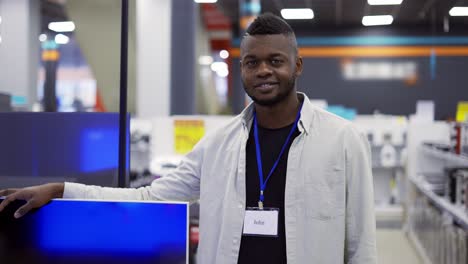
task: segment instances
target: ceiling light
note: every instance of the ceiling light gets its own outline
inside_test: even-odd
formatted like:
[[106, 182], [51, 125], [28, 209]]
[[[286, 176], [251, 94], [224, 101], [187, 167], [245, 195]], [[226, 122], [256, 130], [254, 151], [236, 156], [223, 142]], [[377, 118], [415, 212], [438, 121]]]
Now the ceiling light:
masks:
[[229, 52], [226, 50], [221, 50], [219, 53], [220, 57], [223, 59], [227, 59], [229, 56]]
[[52, 22], [48, 24], [48, 28], [53, 31], [58, 32], [71, 32], [75, 30], [75, 24], [71, 21], [66, 21], [62, 22]]
[[1, 15], [0, 18], [0, 25], [2, 21]]
[[221, 69], [217, 71], [216, 70], [216, 74], [220, 77], [223, 78], [228, 76], [229, 74], [229, 73], [228, 69]]
[[392, 24], [393, 20], [393, 16], [389, 15], [378, 15], [374, 16], [364, 16], [362, 20], [362, 24], [365, 26], [371, 26], [384, 25], [388, 25]]
[[404, 1], [402, 0], [369, 0], [367, 1], [369, 5], [399, 5]]
[[218, 1], [216, 0], [194, 0], [195, 3], [215, 3]]
[[211, 65], [213, 62], [213, 58], [210, 56], [206, 56], [206, 55], [204, 56], [200, 56], [198, 59], [199, 64], [202, 65]]
[[39, 39], [42, 43], [43, 42], [47, 40], [47, 35], [45, 34], [40, 34]]
[[2, 41], [2, 37], [0, 35], [0, 44]]
[[55, 37], [55, 42], [58, 44], [67, 44], [69, 41], [69, 37], [65, 36], [67, 35], [61, 34], [57, 34]]
[[282, 9], [281, 12], [281, 16], [285, 19], [313, 19], [314, 17], [314, 13], [312, 9], [308, 8], [297, 8], [293, 9]]
[[468, 16], [468, 7], [453, 7], [449, 12], [450, 16]]
[[219, 71], [223, 71], [228, 69], [228, 65], [224, 62], [215, 62], [211, 64], [211, 70], [216, 72]]

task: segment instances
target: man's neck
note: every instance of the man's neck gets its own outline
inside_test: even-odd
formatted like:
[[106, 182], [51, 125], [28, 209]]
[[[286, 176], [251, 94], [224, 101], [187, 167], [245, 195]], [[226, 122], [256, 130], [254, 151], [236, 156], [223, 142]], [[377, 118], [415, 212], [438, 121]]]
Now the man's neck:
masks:
[[263, 106], [255, 103], [255, 108], [256, 112], [258, 125], [265, 128], [274, 129], [283, 127], [287, 126], [291, 124], [295, 121], [300, 106], [300, 102], [298, 98], [296, 92], [284, 100], [272, 106]]

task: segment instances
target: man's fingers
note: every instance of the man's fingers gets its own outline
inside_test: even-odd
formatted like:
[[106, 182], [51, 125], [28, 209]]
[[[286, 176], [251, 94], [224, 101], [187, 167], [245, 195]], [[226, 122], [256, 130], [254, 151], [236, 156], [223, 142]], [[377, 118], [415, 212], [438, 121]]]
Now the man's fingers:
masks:
[[15, 199], [17, 198], [12, 195], [8, 196], [0, 203], [0, 212], [3, 211], [4, 208], [9, 204], [15, 200], [17, 200]]
[[33, 203], [32, 205], [31, 201], [28, 201], [25, 205], [21, 206], [14, 214], [15, 219], [16, 218], [19, 218], [23, 216], [27, 213], [32, 209], [34, 208]]
[[5, 190], [0, 190], [0, 196], [7, 196], [14, 193], [18, 191], [18, 189], [3, 189]]

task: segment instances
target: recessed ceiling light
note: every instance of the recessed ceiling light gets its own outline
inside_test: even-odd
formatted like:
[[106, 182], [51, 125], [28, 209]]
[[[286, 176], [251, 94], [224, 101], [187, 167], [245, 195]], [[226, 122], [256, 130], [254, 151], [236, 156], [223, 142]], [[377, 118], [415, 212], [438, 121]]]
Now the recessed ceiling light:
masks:
[[450, 16], [468, 16], [468, 7], [453, 7], [449, 12]]
[[220, 57], [223, 59], [227, 59], [229, 56], [229, 52], [226, 50], [221, 50], [219, 53]]
[[314, 13], [312, 9], [308, 8], [296, 8], [292, 9], [283, 9], [281, 10], [281, 14], [284, 19], [313, 19], [314, 17]]
[[194, 0], [195, 3], [215, 3], [218, 1], [216, 0]]
[[58, 44], [67, 44], [69, 41], [69, 37], [65, 36], [67, 35], [61, 34], [57, 34], [55, 37], [55, 42]]
[[48, 28], [53, 31], [58, 32], [71, 32], [75, 30], [75, 24], [71, 21], [65, 21], [61, 22], [53, 22], [49, 23]]
[[45, 34], [40, 34], [39, 36], [39, 40], [42, 42], [47, 40], [47, 35]]
[[399, 5], [404, 1], [402, 0], [369, 0], [367, 1], [369, 5]]
[[373, 16], [364, 16], [362, 20], [362, 24], [365, 26], [373, 26], [384, 25], [388, 25], [392, 24], [393, 20], [393, 16], [389, 15], [377, 15]]

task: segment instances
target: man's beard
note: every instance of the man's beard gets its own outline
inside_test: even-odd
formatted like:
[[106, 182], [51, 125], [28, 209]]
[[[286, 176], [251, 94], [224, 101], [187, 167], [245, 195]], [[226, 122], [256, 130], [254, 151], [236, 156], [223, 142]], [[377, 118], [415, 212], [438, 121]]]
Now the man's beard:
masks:
[[274, 97], [270, 99], [263, 100], [256, 97], [248, 93], [247, 91], [245, 83], [242, 81], [244, 88], [244, 89], [249, 97], [257, 104], [263, 106], [272, 106], [284, 100], [288, 97], [288, 96], [293, 90], [295, 86], [295, 78], [293, 77], [288, 81], [287, 85], [287, 89], [283, 91], [281, 91]]

